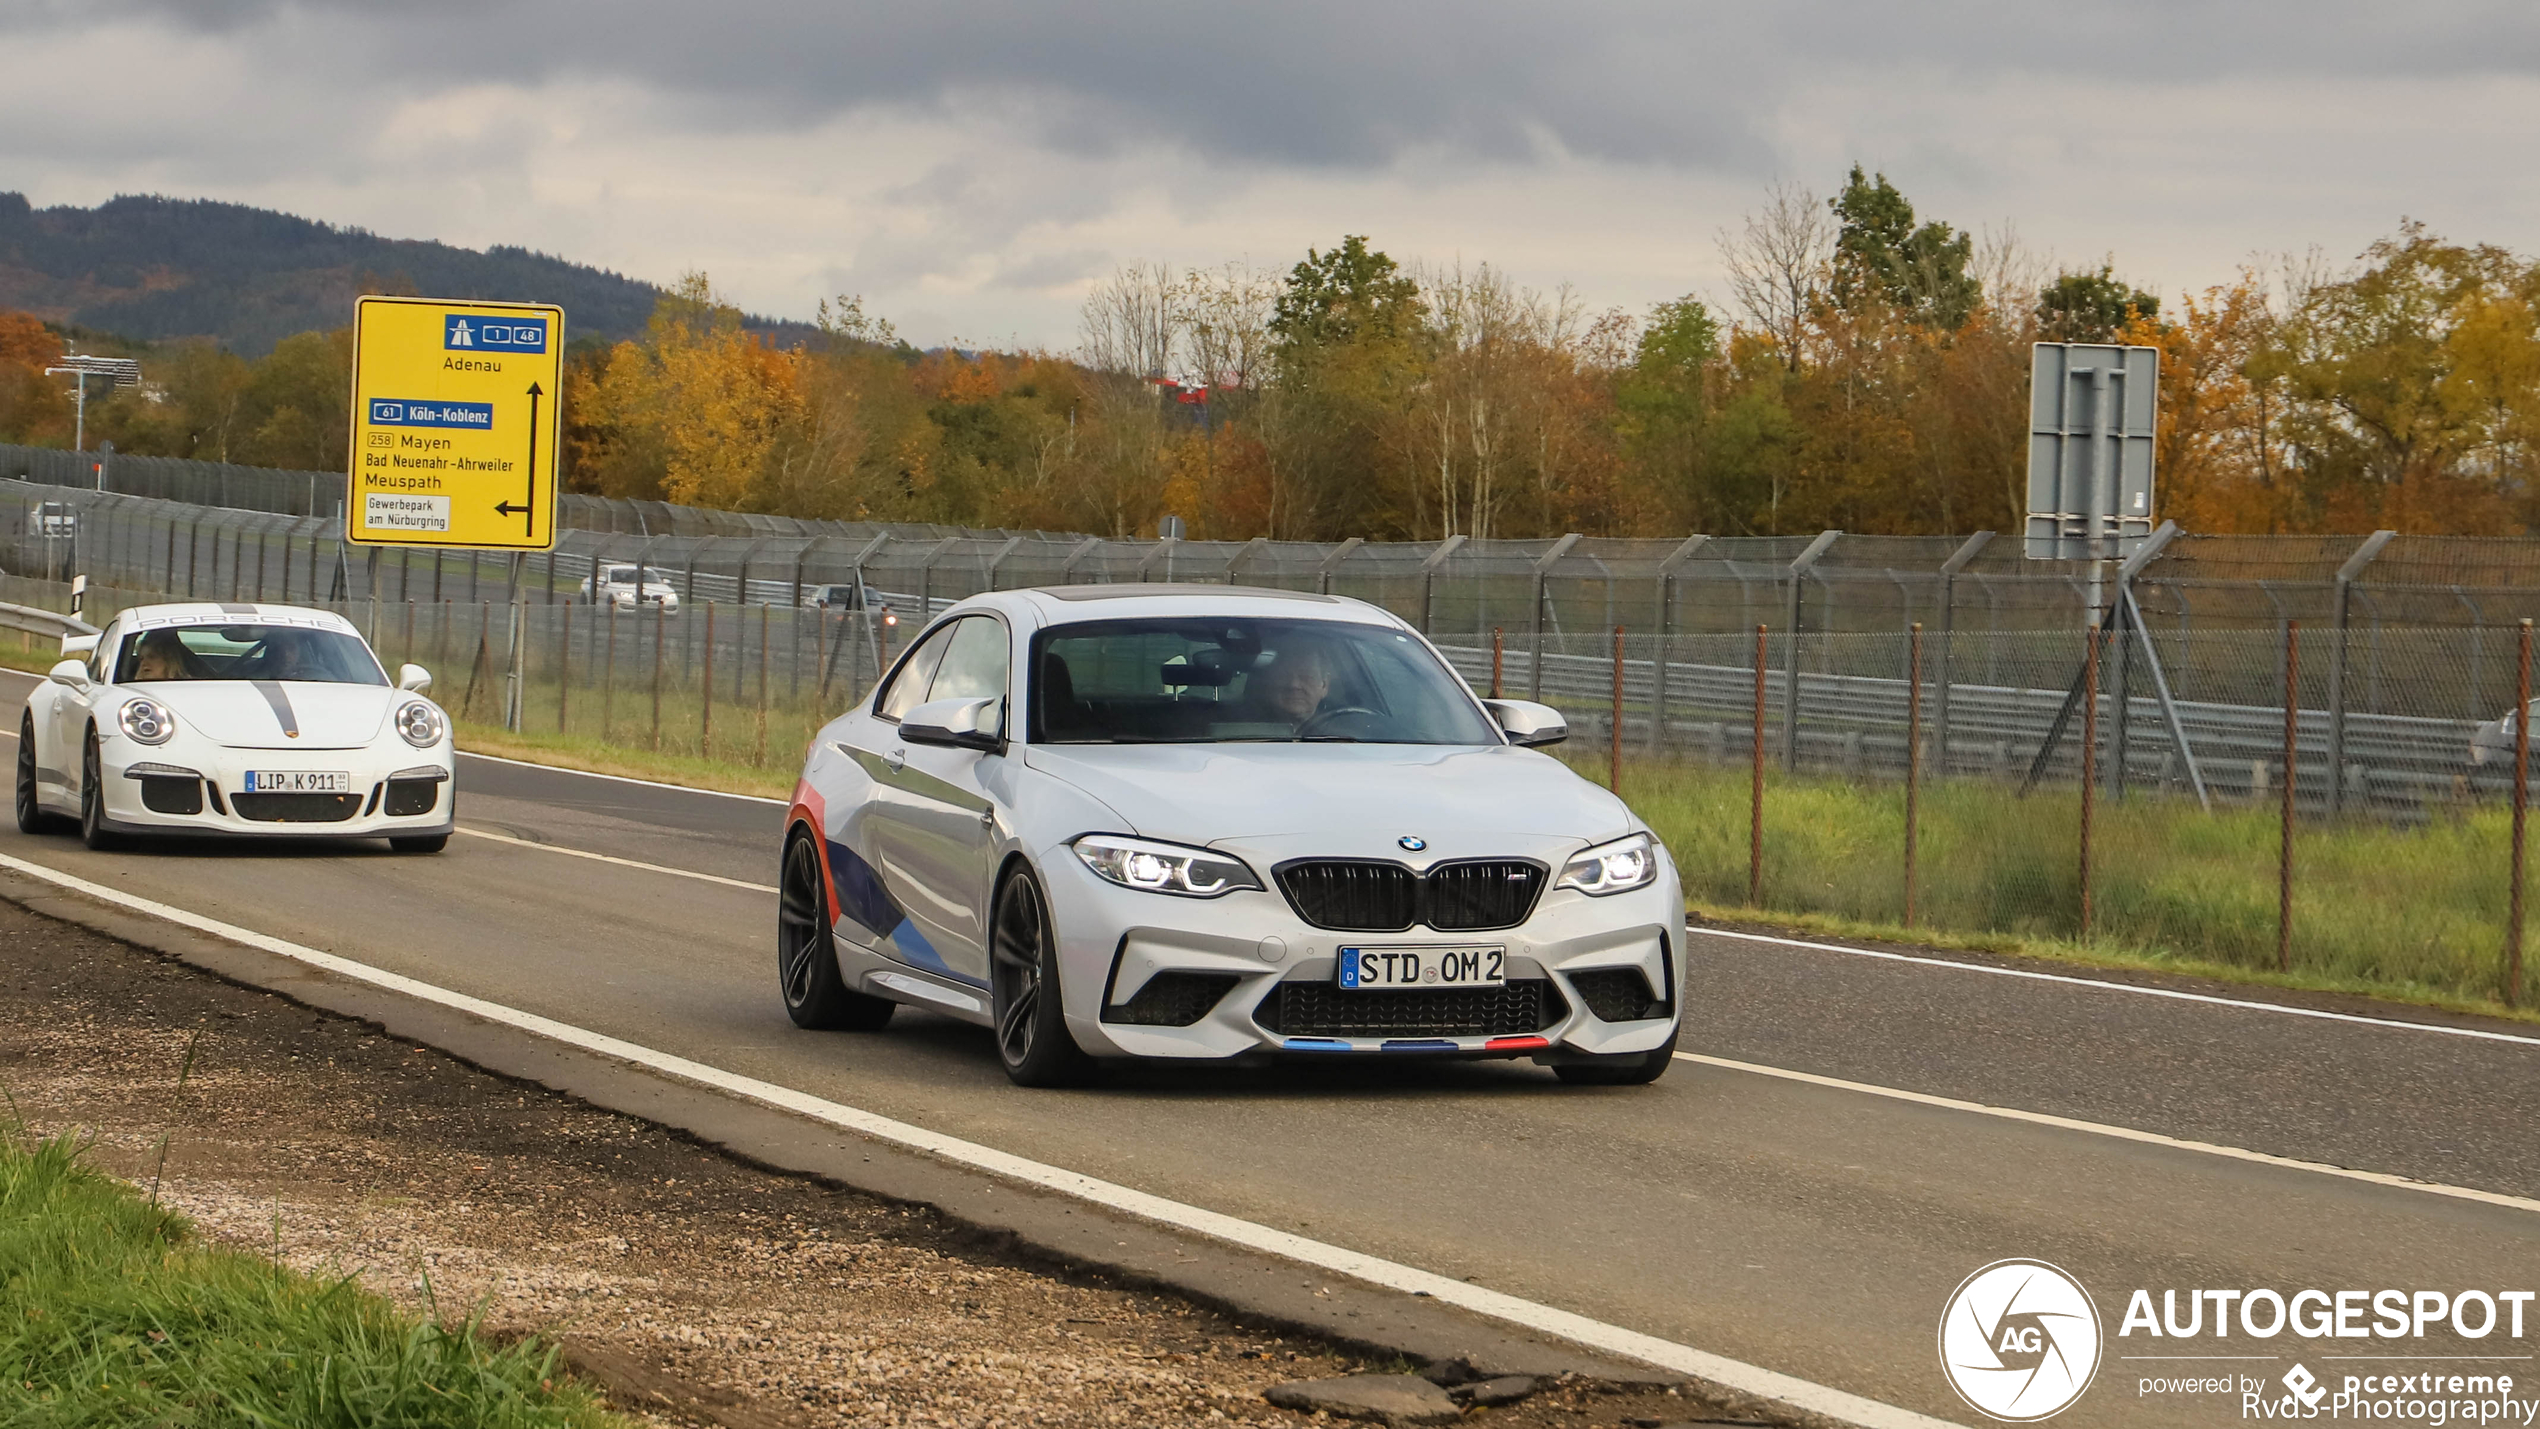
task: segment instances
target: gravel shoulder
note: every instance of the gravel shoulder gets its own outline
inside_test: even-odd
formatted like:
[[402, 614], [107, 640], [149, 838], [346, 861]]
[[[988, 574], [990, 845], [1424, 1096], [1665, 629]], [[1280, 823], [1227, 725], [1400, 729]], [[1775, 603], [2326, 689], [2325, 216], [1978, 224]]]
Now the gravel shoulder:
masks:
[[[210, 1234], [317, 1273], [343, 1274], [448, 1321], [473, 1314], [498, 1331], [547, 1334], [622, 1407], [670, 1423], [758, 1426], [1114, 1426], [1311, 1422], [1262, 1399], [1274, 1383], [1407, 1368], [1079, 1268], [1047, 1264], [931, 1211], [756, 1167], [646, 1123], [481, 1071], [443, 1054], [0, 901], [0, 1092], [33, 1131], [85, 1130], [102, 1166], [156, 1190]], [[1506, 1427], [1739, 1421], [1678, 1391], [1574, 1383], [1467, 1418]]]

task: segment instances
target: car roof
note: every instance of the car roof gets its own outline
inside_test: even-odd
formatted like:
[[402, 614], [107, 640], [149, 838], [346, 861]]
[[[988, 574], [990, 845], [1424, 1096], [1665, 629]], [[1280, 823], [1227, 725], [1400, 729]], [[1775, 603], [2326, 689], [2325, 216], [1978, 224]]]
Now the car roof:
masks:
[[1029, 609], [1044, 626], [1126, 618], [1162, 618], [1249, 616], [1258, 618], [1317, 619], [1400, 626], [1399, 619], [1380, 607], [1351, 598], [1273, 588], [1187, 583], [1109, 583], [1029, 588], [999, 594]]
[[282, 604], [258, 603], [181, 602], [128, 607], [108, 622], [129, 630], [243, 623], [282, 624], [329, 630], [360, 636], [359, 629], [341, 615], [326, 610]]

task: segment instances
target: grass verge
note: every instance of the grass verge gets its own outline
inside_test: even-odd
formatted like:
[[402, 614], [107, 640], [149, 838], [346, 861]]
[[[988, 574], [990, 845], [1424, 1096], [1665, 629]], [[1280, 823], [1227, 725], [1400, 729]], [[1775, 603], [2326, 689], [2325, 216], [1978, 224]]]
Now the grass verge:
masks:
[[529, 731], [511, 732], [498, 725], [473, 720], [456, 723], [454, 737], [464, 751], [594, 772], [777, 799], [789, 799], [796, 785], [801, 761], [790, 758], [784, 766], [763, 766], [669, 751], [660, 752], [604, 741], [592, 735]]
[[0, 1422], [15, 1425], [287, 1425], [299, 1429], [394, 1429], [465, 1425], [489, 1429], [610, 1429], [631, 1423], [606, 1411], [591, 1391], [562, 1375], [554, 1350], [529, 1339], [497, 1346], [469, 1322], [452, 1329], [411, 1317], [347, 1280], [320, 1281], [193, 1237], [183, 1219], [85, 1163], [78, 1143], [68, 1136], [40, 1140], [0, 1127]]
[[2503, 1005], [2509, 816], [2502, 808], [2466, 803], [2412, 829], [2359, 820], [2303, 825], [2295, 837], [2291, 968], [2276, 968], [2279, 815], [2270, 807], [2200, 809], [2186, 800], [2138, 796], [2120, 804], [2101, 801], [2094, 824], [2092, 932], [2079, 934], [2078, 793], [2066, 789], [2019, 797], [2010, 786], [1967, 779], [1925, 787], [1920, 801], [1917, 926], [1903, 927], [1903, 791], [1899, 784], [1773, 773], [1766, 784], [1762, 906], [1747, 904], [1751, 773], [1745, 768], [1644, 760], [1625, 762], [1624, 796], [1671, 847], [1691, 906], [1708, 917], [1882, 940], [2004, 953], [2100, 967], [2139, 967], [2263, 986], [2360, 994], [2409, 1004], [2534, 1020]]

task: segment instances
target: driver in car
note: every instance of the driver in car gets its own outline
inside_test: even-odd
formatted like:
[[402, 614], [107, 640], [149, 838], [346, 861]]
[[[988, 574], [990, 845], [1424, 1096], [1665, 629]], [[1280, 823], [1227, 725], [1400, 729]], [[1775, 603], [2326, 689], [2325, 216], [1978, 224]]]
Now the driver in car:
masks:
[[143, 635], [134, 646], [134, 669], [130, 678], [136, 682], [183, 680], [188, 678], [184, 648], [173, 630], [157, 630]]
[[1284, 724], [1296, 731], [1319, 713], [1332, 688], [1330, 655], [1318, 644], [1299, 641], [1272, 653], [1271, 662], [1251, 675], [1245, 699], [1257, 721]]

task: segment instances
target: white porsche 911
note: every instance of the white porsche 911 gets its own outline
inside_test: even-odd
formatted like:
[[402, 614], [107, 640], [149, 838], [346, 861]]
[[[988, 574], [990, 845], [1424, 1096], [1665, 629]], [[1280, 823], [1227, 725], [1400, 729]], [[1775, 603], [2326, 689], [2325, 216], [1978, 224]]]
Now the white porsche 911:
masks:
[[141, 834], [386, 837], [399, 852], [436, 852], [445, 847], [455, 820], [454, 754], [446, 714], [425, 695], [431, 677], [419, 666], [405, 665], [394, 686], [354, 625], [332, 612], [281, 605], [189, 603], [134, 607], [115, 616], [98, 636], [65, 638], [63, 659], [29, 697], [20, 722], [15, 810], [20, 830], [34, 834], [72, 820], [91, 849]]
[[990, 1027], [1008, 1075], [1027, 1086], [1068, 1082], [1101, 1058], [1224, 1059], [1287, 1055], [1533, 1058], [1573, 1083], [1645, 1083], [1671, 1064], [1681, 1004], [1683, 904], [1668, 853], [1620, 800], [1534, 748], [1567, 735], [1559, 713], [1535, 703], [1479, 700], [1418, 632], [1378, 607], [1332, 596], [1206, 586], [1098, 585], [992, 593], [961, 602], [933, 623], [862, 706], [827, 725], [814, 740], [788, 819], [781, 865], [778, 974], [785, 1009], [803, 1027], [878, 1030], [903, 1003]]

